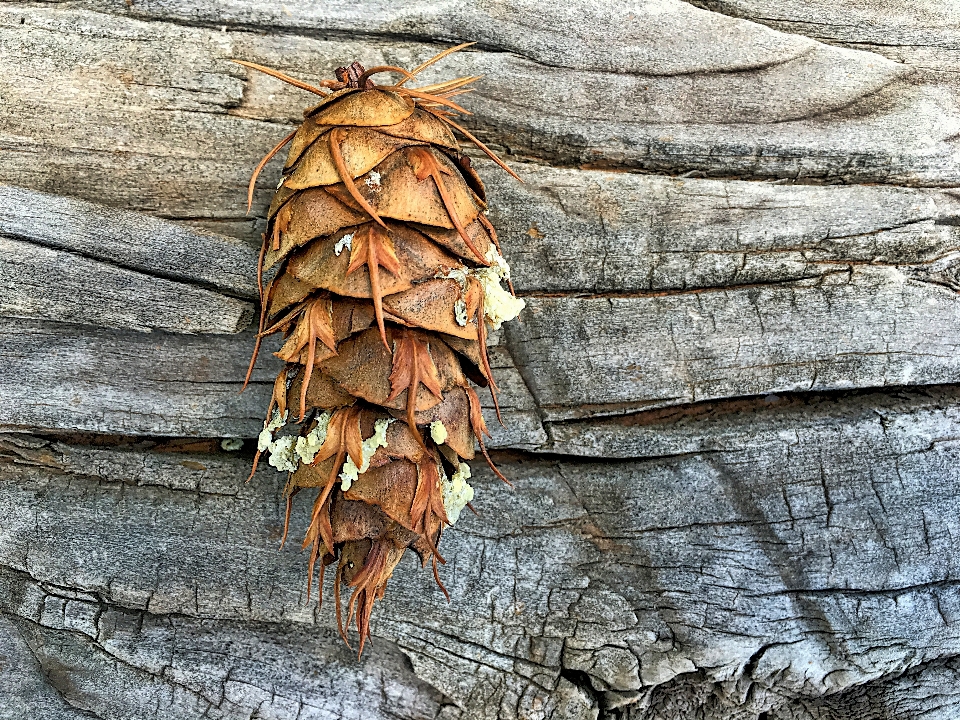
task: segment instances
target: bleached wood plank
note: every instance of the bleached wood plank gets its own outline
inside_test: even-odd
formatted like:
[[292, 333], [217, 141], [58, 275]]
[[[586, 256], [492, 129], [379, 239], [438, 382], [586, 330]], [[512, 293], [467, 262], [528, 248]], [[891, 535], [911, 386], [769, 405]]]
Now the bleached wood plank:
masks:
[[[536, 449], [544, 440], [539, 419], [559, 420], [769, 393], [956, 383], [960, 369], [955, 328], [960, 326], [960, 303], [956, 291], [891, 267], [859, 267], [806, 283], [620, 297], [530, 297], [522, 322], [505, 329], [504, 406], [514, 417], [496, 443]], [[54, 427], [116, 433], [251, 437], [259, 431], [269, 380], [279, 367], [275, 358], [265, 354], [258, 389], [236, 396], [253, 342], [252, 335], [189, 338], [166, 334], [154, 338], [127, 332], [94, 331], [73, 326], [5, 320], [0, 345], [12, 368], [0, 381], [2, 424], [23, 427]]]
[[[240, 394], [254, 340], [252, 331], [226, 336], [202, 335], [193, 336], [159, 332], [147, 335], [137, 332], [93, 328], [80, 325], [0, 318], [0, 354], [8, 369], [0, 375], [0, 427], [140, 435], [254, 438], [261, 431], [275, 376], [283, 364], [264, 347], [249, 388]], [[490, 358], [503, 387], [501, 397], [504, 425], [498, 422], [487, 392], [482, 393], [485, 417], [492, 434], [490, 446], [535, 449], [547, 441], [536, 406], [508, 354], [495, 350]]]
[[[952, 539], [957, 534], [958, 401], [955, 388], [937, 396], [861, 397], [811, 403], [764, 426], [758, 410], [755, 425], [733, 435], [705, 420], [687, 432], [702, 437], [702, 451], [623, 462], [502, 462], [516, 486], [511, 491], [479, 468], [476, 477], [478, 518], [466, 515], [443, 540], [448, 563], [440, 572], [454, 600], [448, 606], [427, 571], [410, 561], [402, 562], [375, 617], [372, 662], [395, 644], [410, 657], [415, 675], [451, 699], [450, 718], [520, 718], [538, 708], [549, 718], [588, 717], [590, 703], [703, 709], [716, 700], [740, 711], [803, 719], [802, 708], [858, 696], [856, 688], [870, 682], [879, 690], [889, 675], [919, 675], [960, 649], [958, 571]], [[243, 642], [234, 654], [215, 657], [196, 647], [207, 674], [185, 655], [176, 674], [156, 678], [157, 658], [169, 657], [168, 633], [182, 629], [188, 646], [212, 637], [235, 638], [231, 627], [243, 628], [285, 658], [284, 639], [309, 636], [313, 652], [332, 658], [323, 673], [341, 673], [337, 638], [313, 627], [331, 627], [332, 602], [319, 612], [305, 603], [304, 556], [293, 543], [276, 550], [283, 519], [282, 477], [266, 469], [245, 485], [246, 460], [219, 453], [163, 452], [140, 448], [75, 447], [22, 437], [5, 439], [0, 474], [0, 562], [19, 590], [0, 594], [3, 612], [35, 622], [38, 636], [50, 640], [39, 657], [46, 668], [69, 658], [97, 708], [115, 703], [112, 680], [91, 674], [112, 654], [161, 689], [182, 680], [191, 688], [219, 687], [231, 663], [250, 688], [229, 698], [245, 708], [275, 681], [272, 666], [249, 658]], [[291, 532], [304, 528], [311, 503], [297, 499]], [[157, 691], [124, 696], [126, 707], [137, 708]], [[559, 676], [586, 678], [579, 689]], [[70, 643], [52, 642], [67, 628]]]
[[253, 304], [184, 283], [154, 277], [70, 253], [0, 236], [0, 316], [40, 319], [141, 331], [162, 330], [178, 333], [236, 333], [246, 328], [254, 316]]
[[[955, 140], [960, 121], [951, 93], [937, 86], [914, 86], [908, 80], [910, 69], [874, 54], [835, 48], [774, 32], [743, 21], [732, 21], [738, 43], [687, 62], [693, 66], [678, 73], [657, 71], [658, 61], [637, 59], [640, 74], [622, 74], [544, 64], [510, 53], [478, 51], [457, 55], [434, 73], [485, 75], [468, 102], [476, 116], [471, 122], [487, 140], [525, 156], [566, 164], [610, 166], [672, 173], [697, 172], [726, 176], [796, 178], [819, 181], [954, 185], [960, 175]], [[19, 79], [3, 87], [5, 103], [0, 109], [0, 143], [6, 152], [1, 181], [172, 217], [229, 222], [234, 231], [244, 216], [244, 189], [251, 167], [286, 131], [280, 125], [298, 121], [309, 97], [270, 78], [248, 73], [227, 61], [232, 56], [272, 64], [311, 80], [330, 75], [336, 66], [356, 58], [370, 66], [386, 62], [412, 66], [437, 50], [437, 46], [405, 41], [327, 41], [301, 35], [267, 35], [105, 15], [71, 6], [49, 7], [3, 6], [0, 10], [0, 31], [11, 76]], [[654, 53], [660, 59], [681, 45], [714, 48], [705, 33], [716, 29], [715, 15], [676, 1], [661, 13], [676, 29], [673, 39]], [[266, 206], [275, 174], [267, 173], [255, 200], [260, 211]], [[737, 47], [755, 48], [737, 60]], [[636, 27], [650, 19], [637, 15]], [[28, 49], [43, 45], [40, 56]]]
[[848, 270], [805, 284], [761, 286], [691, 293], [599, 298], [530, 297], [523, 322], [506, 327], [507, 345], [547, 420], [682, 404], [720, 398], [792, 391], [809, 391], [949, 383], [960, 381], [959, 336], [953, 331], [960, 326], [960, 298], [953, 289], [915, 279], [893, 267], [865, 267]]
[[585, 293], [685, 290], [812, 279], [864, 264], [928, 266], [960, 249], [959, 206], [951, 192], [896, 187], [783, 185], [757, 182], [673, 178], [519, 165], [523, 185], [494, 172], [486, 172], [492, 219], [498, 230], [520, 292]]
[[[665, 0], [652, 9], [617, 1], [601, 4], [575, 0], [562, 7], [523, 2], [495, 8], [459, 0], [447, 3], [440, 12], [415, 0], [350, 2], [338, 0], [320, 5], [269, 5], [250, 0], [153, 0], [126, 7], [99, 0], [84, 0], [77, 4], [88, 8], [146, 20], [160, 20], [234, 30], [261, 27], [290, 33], [328, 31], [352, 33], [362, 27], [366, 33], [394, 38], [428, 38], [449, 42], [478, 41], [485, 47], [515, 53], [545, 65], [655, 75], [686, 74], [709, 70], [740, 71], [777, 63], [785, 53], [799, 55], [815, 44], [806, 38], [784, 36], [757, 25], [711, 15], [679, 0]], [[723, 36], [727, 42], [696, 45], [696, 36], [709, 33]]]
[[[960, 249], [960, 207], [950, 191], [874, 186], [812, 186], [701, 179], [685, 179], [520, 165], [521, 184], [495, 170], [491, 162], [478, 162], [492, 200], [490, 216], [498, 230], [519, 290], [527, 292], [620, 292], [677, 290], [792, 281], [820, 277], [859, 264], [931, 265]], [[94, 258], [156, 276], [205, 285], [245, 298], [256, 297], [256, 248], [225, 235], [187, 228], [142, 214], [9, 186], [0, 186], [0, 234]]]
[[8, 369], [0, 375], [0, 390], [5, 406], [0, 424], [10, 427], [27, 427], [137, 435], [227, 436], [254, 437], [261, 428], [274, 378], [281, 362], [267, 353], [262, 357], [251, 386], [243, 395], [239, 392], [254, 341], [252, 332], [224, 336], [157, 333], [146, 334], [26, 320], [0, 320], [0, 353]]
[[258, 247], [224, 235], [186, 227], [141, 213], [126, 211], [104, 205], [7, 185], [0, 185], [0, 235], [97, 259], [159, 277], [205, 285], [230, 294], [254, 299], [257, 295], [255, 275]]
[[[491, 178], [493, 216], [532, 310], [494, 352], [508, 417], [497, 444], [599, 459], [503, 457], [512, 493], [477, 469], [478, 510], [444, 537], [444, 576], [456, 603], [447, 606], [427, 574], [405, 561], [388, 590], [362, 670], [347, 658], [331, 632], [330, 605], [318, 615], [304, 602], [303, 557], [292, 545], [278, 555], [282, 477], [269, 469], [244, 486], [249, 459], [178, 445], [154, 448], [138, 434], [251, 435], [259, 428], [271, 368], [268, 357], [246, 396], [235, 396], [252, 337], [149, 335], [16, 319], [0, 333], [0, 421], [27, 428], [130, 434], [127, 448], [69, 446], [21, 437], [4, 440], [0, 477], [0, 624], [0, 661], [30, 667], [12, 677], [30, 712], [74, 719], [57, 696], [107, 717], [153, 716], [406, 717], [664, 720], [691, 715], [806, 720], [875, 715], [951, 717], [960, 597], [956, 554], [958, 395], [956, 361], [958, 265], [956, 33], [952, 9], [943, 4], [697, 1], [756, 19], [774, 29], [679, 2], [478, 5], [369, 2], [271, 5], [245, 0], [85, 0], [74, 3], [1, 3], [0, 180], [146, 212], [245, 238], [244, 245], [137, 216], [0, 187], [0, 235], [119, 268], [250, 299], [259, 219], [278, 174], [272, 165], [262, 177], [253, 218], [243, 216], [246, 173], [299, 116], [304, 96], [225, 62], [235, 56], [272, 64], [311, 80], [350, 60], [411, 66], [455, 40], [480, 38], [484, 43], [436, 71], [487, 74], [470, 105], [479, 134], [520, 159], [601, 168], [887, 186], [822, 187], [565, 170], [520, 163], [526, 186]], [[124, 308], [135, 322], [174, 311], [163, 294], [157, 307]], [[308, 503], [299, 503], [293, 526], [303, 528]], [[0, 668], [0, 718], [4, 695], [11, 677]], [[358, 710], [353, 694], [380, 695]], [[890, 185], [947, 185], [943, 192]]]

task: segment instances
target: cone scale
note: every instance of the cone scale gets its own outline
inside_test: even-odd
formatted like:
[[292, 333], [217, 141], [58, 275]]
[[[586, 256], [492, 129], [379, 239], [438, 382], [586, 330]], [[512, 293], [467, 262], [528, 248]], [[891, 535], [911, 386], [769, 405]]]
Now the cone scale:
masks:
[[[406, 86], [426, 66], [463, 47], [457, 45], [410, 72], [389, 66], [366, 70], [357, 63], [337, 70], [337, 79], [312, 86], [263, 66], [241, 63], [322, 96], [320, 103], [304, 111], [304, 122], [265, 157], [251, 179], [250, 198], [257, 175], [270, 158], [289, 144], [282, 178], [271, 204], [258, 271], [262, 312], [252, 368], [263, 338], [282, 333], [283, 343], [275, 354], [286, 363], [275, 382], [254, 466], [265, 456], [271, 466], [287, 474], [285, 540], [294, 496], [308, 495], [313, 509], [301, 544], [308, 553], [308, 596], [319, 573], [318, 597], [322, 599], [325, 568], [331, 567], [338, 625], [344, 640], [353, 621], [363, 650], [375, 601], [383, 597], [391, 573], [409, 548], [433, 572], [440, 589], [441, 536], [474, 497], [468, 481], [477, 446], [493, 468], [482, 441], [487, 432], [474, 385], [490, 388], [496, 403], [496, 386], [487, 357], [487, 331], [518, 315], [524, 304], [500, 285], [510, 275], [488, 218], [484, 187], [454, 133], [462, 133], [513, 175], [503, 163], [452, 119], [462, 108], [449, 98], [468, 91], [473, 78], [461, 78], [420, 88]], [[371, 79], [384, 72], [401, 78], [395, 85], [377, 85]]]

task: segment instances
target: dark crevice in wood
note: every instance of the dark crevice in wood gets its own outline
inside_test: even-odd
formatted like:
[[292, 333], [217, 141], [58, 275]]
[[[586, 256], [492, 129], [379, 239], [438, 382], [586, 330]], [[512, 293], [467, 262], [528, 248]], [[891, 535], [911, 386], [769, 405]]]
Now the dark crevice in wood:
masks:
[[[88, 709], [77, 706], [67, 697], [66, 688], [53, 677], [49, 670], [40, 660], [34, 647], [22, 633], [19, 627], [19, 623], [30, 622], [29, 620], [0, 608], [0, 616], [10, 621], [20, 634], [21, 639], [34, 658], [36, 671], [46, 684], [63, 702], [67, 706], [73, 710], [80, 716], [90, 718], [94, 720], [107, 720], [103, 716], [99, 715]], [[0, 565], [0, 572], [6, 571], [6, 566]]]
[[592, 705], [602, 713], [606, 711], [603, 694], [594, 689], [591, 679], [589, 674], [581, 670], [577, 670], [564, 667], [559, 671], [559, 676], [566, 680], [579, 689], [585, 696], [591, 700]]
[[104, 447], [161, 453], [208, 453], [234, 457], [241, 456], [243, 451], [225, 451], [220, 446], [221, 438], [151, 436], [147, 435], [129, 435], [74, 431], [47, 430], [39, 429], [6, 431], [0, 426], [0, 433], [7, 432], [14, 436], [21, 436], [26, 440], [36, 439], [46, 443], [62, 443], [66, 445], [72, 445], [96, 447]]
[[851, 598], [868, 598], [880, 596], [893, 598], [910, 593], [941, 589], [950, 590], [960, 587], [960, 578], [946, 578], [944, 579], [897, 587], [870, 589], [872, 588], [850, 588], [836, 587], [814, 588], [793, 588], [781, 590], [774, 593], [758, 593], [755, 597], [772, 597], [782, 595], [824, 596], [828, 597], [839, 596]]
[[650, 410], [643, 410], [613, 415], [596, 415], [588, 418], [550, 421], [550, 425], [585, 425], [602, 423], [606, 425], [631, 426], [646, 426], [670, 424], [685, 420], [699, 420], [749, 412], [761, 412], [780, 411], [788, 409], [825, 410], [850, 406], [860, 409], [876, 409], [875, 404], [880, 397], [913, 403], [919, 400], [948, 405], [960, 404], [960, 385], [949, 384], [945, 385], [876, 387], [847, 390], [805, 392], [786, 392], [689, 403]]
[[[592, 408], [594, 414], [585, 418], [545, 421], [544, 426], [552, 438], [551, 429], [556, 427], [593, 429], [623, 427], [669, 427], [684, 423], [707, 423], [724, 418], [745, 416], [802, 415], [812, 423], [818, 417], [828, 418], [849, 417], [866, 413], [883, 418], [885, 412], [903, 413], [925, 407], [939, 408], [960, 406], [960, 384], [896, 387], [807, 392], [788, 392], [705, 401], [639, 411], [629, 407], [619, 411], [615, 406], [605, 405]], [[69, 446], [101, 447], [160, 454], [179, 453], [251, 460], [255, 451], [255, 438], [243, 438], [244, 446], [238, 452], [221, 449], [221, 437], [174, 437], [77, 432], [33, 428], [8, 431], [12, 439], [21, 438], [23, 442], [60, 443]], [[500, 461], [515, 462], [559, 462], [581, 457], [592, 463], [666, 459], [710, 454], [713, 450], [701, 450], [664, 455], [602, 457], [564, 452], [563, 445], [551, 439], [538, 450], [504, 447], [490, 449], [491, 456]], [[6, 462], [28, 462], [14, 457], [8, 445]], [[0, 463], [5, 460], [0, 449]]]
[[[708, 456], [722, 451], [706, 450], [650, 455], [635, 457], [618, 457], [581, 455], [553, 450], [547, 445], [544, 450], [530, 450], [509, 448], [503, 449], [489, 449], [491, 457], [497, 464], [508, 463], [521, 465], [526, 463], [549, 464], [561, 465], [576, 460], [592, 465], [629, 466], [641, 462], [655, 462], [670, 461], [684, 458]], [[485, 473], [486, 471], [482, 464], [478, 464], [476, 472]]]
[[[848, 269], [827, 270], [818, 274], [805, 275], [788, 279], [738, 284], [732, 283], [727, 285], [692, 287], [679, 289], [653, 290], [593, 292], [554, 292], [518, 291], [517, 296], [523, 298], [573, 298], [583, 300], [628, 299], [666, 297], [716, 292], [723, 292], [773, 286], [784, 287], [800, 286], [811, 287], [811, 281], [822, 281], [830, 276], [849, 275]], [[838, 260], [836, 264], [854, 265], [859, 263]]]

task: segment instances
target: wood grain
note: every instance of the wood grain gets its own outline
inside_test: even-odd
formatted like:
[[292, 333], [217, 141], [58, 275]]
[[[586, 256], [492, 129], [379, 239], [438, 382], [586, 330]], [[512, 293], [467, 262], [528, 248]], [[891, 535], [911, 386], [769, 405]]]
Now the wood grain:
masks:
[[159, 330], [187, 333], [235, 333], [249, 326], [254, 314], [252, 304], [204, 289], [135, 272], [72, 254], [0, 237], [0, 314], [5, 316], [79, 323], [144, 331]]
[[[448, 563], [441, 572], [454, 600], [449, 606], [417, 563], [402, 563], [378, 618], [370, 661], [376, 667], [396, 644], [410, 658], [415, 674], [449, 699], [448, 717], [523, 717], [539, 706], [557, 717], [588, 717], [590, 710], [646, 699], [657, 717], [672, 717], [665, 709], [710, 694], [724, 707], [797, 714], [811, 700], [846, 692], [949, 656], [960, 643], [952, 618], [960, 609], [952, 537], [956, 531], [957, 393], [951, 389], [935, 393], [832, 399], [754, 413], [753, 425], [718, 430], [711, 417], [687, 422], [683, 434], [700, 438], [701, 450], [620, 462], [501, 461], [516, 486], [512, 491], [478, 468], [478, 518], [463, 519], [449, 536]], [[0, 532], [0, 564], [5, 566], [1, 609], [34, 623], [27, 640], [48, 637], [38, 658], [47, 668], [73, 656], [86, 669], [122, 658], [125, 675], [142, 679], [145, 699], [183, 682], [208, 701], [222, 697], [225, 666], [215, 661], [201, 673], [202, 650], [165, 671], [171, 632], [184, 632], [182, 649], [218, 637], [237, 646], [234, 680], [251, 685], [248, 695], [229, 693], [228, 718], [248, 711], [274, 686], [278, 713], [295, 689], [279, 684], [271, 664], [248, 658], [253, 639], [285, 658], [283, 644], [309, 636], [318, 653], [338, 653], [335, 639], [320, 641], [332, 617], [329, 603], [320, 611], [305, 602], [304, 557], [294, 546], [276, 550], [283, 519], [282, 478], [268, 468], [244, 485], [245, 461], [222, 453], [72, 446], [14, 435], [6, 439], [0, 479], [0, 506], [14, 510]], [[83, 679], [92, 706], [111, 707], [120, 681], [104, 674]], [[194, 694], [165, 692], [169, 715], [192, 712]], [[305, 527], [310, 501], [295, 504], [294, 533]], [[302, 690], [328, 710], [338, 705], [309, 683]], [[247, 641], [232, 640], [233, 627], [249, 629]], [[679, 435], [669, 422], [648, 432]], [[829, 650], [833, 641], [843, 642], [845, 656]], [[371, 717], [387, 717], [372, 700]], [[570, 685], [568, 677], [585, 678], [586, 686]], [[423, 689], [418, 703], [438, 697]], [[127, 707], [147, 701], [126, 696]], [[424, 717], [408, 708], [401, 717]]]
[[126, 211], [99, 204], [7, 185], [0, 185], [0, 235], [81, 256], [105, 261], [113, 265], [150, 274], [156, 277], [189, 282], [247, 299], [257, 298], [255, 270], [259, 245], [243, 242], [226, 235], [183, 226], [141, 213]]
[[845, 271], [812, 282], [770, 287], [764, 286], [647, 297], [531, 298], [523, 323], [505, 330], [518, 367], [548, 419], [568, 417], [572, 413], [604, 412], [603, 405], [629, 409], [780, 392], [951, 383], [960, 379], [955, 328], [960, 327], [960, 299], [953, 289], [913, 279], [894, 268], [871, 267]]
[[[472, 126], [488, 141], [517, 155], [561, 164], [628, 168], [673, 174], [691, 173], [831, 182], [880, 182], [913, 185], [954, 185], [957, 180], [955, 143], [958, 114], [946, 88], [910, 83], [910, 68], [872, 53], [836, 48], [699, 10], [676, 0], [657, 13], [650, 30], [673, 29], [632, 62], [637, 72], [611, 73], [589, 64], [583, 68], [549, 64], [504, 52], [474, 51], [451, 58], [438, 72], [485, 75], [471, 99]], [[228, 62], [234, 57], [278, 66], [313, 81], [347, 61], [415, 65], [438, 48], [409, 40], [318, 40], [304, 32], [276, 35], [183, 23], [136, 20], [126, 14], [101, 14], [70, 5], [47, 7], [4, 4], [0, 11], [0, 34], [15, 82], [2, 85], [6, 111], [0, 108], [0, 144], [7, 153], [0, 181], [172, 217], [210, 220], [259, 232], [244, 220], [243, 192], [251, 166], [286, 132], [276, 125], [296, 122], [309, 99], [301, 92]], [[706, 46], [719, 21], [739, 42], [671, 67], [662, 59], [675, 56], [679, 34], [687, 45]], [[258, 209], [267, 205], [271, 186], [264, 182], [256, 200]], [[57, 78], [58, 95], [49, 94], [47, 78]], [[647, 25], [650, 18], [639, 15], [631, 26]], [[248, 22], [256, 24], [256, 12], [247, 9]], [[93, 33], [97, 42], [81, 41]]]
[[[960, 210], [957, 11], [947, 2], [714, 0], [586, 3], [377, 2], [263, 3], [246, 0], [0, 2], [0, 361], [0, 571], [0, 720], [157, 717], [495, 720], [913, 720], [952, 720], [957, 705], [958, 517]], [[477, 159], [515, 284], [529, 305], [518, 323], [492, 338], [506, 426], [496, 424], [488, 394], [482, 397], [497, 461], [515, 485], [509, 489], [474, 462], [477, 517], [465, 515], [444, 537], [446, 602], [427, 572], [404, 560], [374, 617], [373, 640], [358, 663], [336, 638], [330, 601], [321, 609], [305, 598], [305, 558], [293, 541], [280, 551], [284, 476], [267, 467], [244, 484], [277, 363], [266, 348], [247, 393], [237, 393], [254, 339], [243, 327], [256, 297], [255, 265], [265, 210], [280, 172], [275, 160], [260, 177], [249, 216], [244, 202], [250, 169], [302, 116], [305, 94], [228, 61], [260, 61], [312, 82], [353, 60], [412, 67], [452, 43], [481, 42], [424, 73], [424, 83], [454, 74], [481, 74], [465, 123], [516, 167], [521, 185]], [[309, 501], [298, 497], [292, 520], [294, 537], [306, 527]], [[223, 451], [220, 438], [244, 438], [239, 454]]]
[[[504, 380], [504, 405], [516, 422], [497, 442], [531, 449], [544, 444], [538, 416], [547, 421], [616, 414], [642, 409], [773, 393], [956, 383], [960, 369], [956, 353], [959, 304], [955, 290], [907, 276], [895, 267], [869, 267], [841, 273], [813, 283], [640, 297], [562, 298], [530, 297], [523, 322], [505, 331], [506, 343], [497, 363]], [[259, 430], [271, 378], [279, 368], [279, 361], [264, 354], [256, 390], [238, 396], [253, 336], [187, 338], [171, 334], [153, 337], [127, 332], [95, 331], [67, 325], [7, 320], [0, 323], [0, 353], [19, 359], [0, 382], [2, 424], [19, 427], [70, 428], [109, 433], [253, 437]]]
[[932, 1], [903, 4], [890, 0], [867, 3], [815, 0], [811, 2], [788, 0], [774, 5], [755, 0], [699, 0], [693, 4], [727, 15], [754, 21], [775, 29], [827, 43], [868, 50], [918, 69], [921, 77], [934, 83], [956, 86], [954, 74], [960, 65], [960, 16], [956, 4]]

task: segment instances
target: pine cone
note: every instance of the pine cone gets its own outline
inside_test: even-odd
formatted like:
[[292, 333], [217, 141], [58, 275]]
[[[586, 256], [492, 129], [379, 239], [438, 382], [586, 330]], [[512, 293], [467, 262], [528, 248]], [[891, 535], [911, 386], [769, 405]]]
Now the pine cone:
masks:
[[[412, 72], [388, 66], [365, 71], [358, 63], [337, 70], [338, 80], [322, 83], [329, 93], [262, 66], [241, 63], [323, 96], [321, 103], [305, 111], [303, 124], [265, 157], [251, 179], [250, 199], [258, 172], [273, 155], [290, 144], [281, 182], [270, 206], [259, 271], [262, 314], [254, 363], [261, 338], [282, 331], [286, 340], [276, 355], [287, 363], [277, 378], [257, 453], [269, 452], [269, 464], [288, 473], [286, 539], [293, 496], [306, 488], [315, 492], [312, 516], [302, 546], [309, 548], [308, 595], [319, 559], [321, 600], [324, 568], [337, 562], [333, 591], [341, 636], [355, 617], [362, 652], [374, 602], [383, 596], [387, 582], [408, 547], [432, 566], [437, 583], [446, 595], [437, 570], [441, 534], [473, 499], [469, 465], [477, 444], [498, 476], [482, 442], [487, 431], [472, 381], [497, 393], [486, 350], [487, 325], [496, 328], [518, 314], [524, 303], [500, 287], [509, 274], [486, 210], [484, 187], [451, 130], [458, 130], [513, 175], [497, 157], [452, 120], [453, 112], [464, 111], [449, 98], [466, 91], [472, 76], [414, 89], [405, 86], [423, 68], [464, 45], [443, 52]], [[399, 73], [404, 78], [392, 86], [377, 86], [369, 78], [381, 72]], [[352, 588], [344, 619], [340, 586]], [[264, 288], [263, 273], [274, 273]]]

